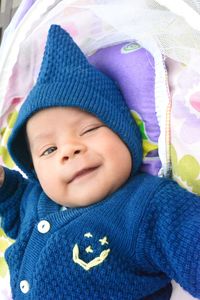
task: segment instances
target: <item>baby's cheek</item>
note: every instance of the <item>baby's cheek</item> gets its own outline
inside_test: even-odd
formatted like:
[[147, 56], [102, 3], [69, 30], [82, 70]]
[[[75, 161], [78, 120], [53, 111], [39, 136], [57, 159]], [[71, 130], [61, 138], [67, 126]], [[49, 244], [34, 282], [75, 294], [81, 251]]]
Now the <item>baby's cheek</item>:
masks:
[[41, 164], [39, 164], [35, 166], [35, 171], [37, 175], [37, 177], [43, 189], [51, 188], [53, 182], [54, 174], [52, 169], [47, 168]]

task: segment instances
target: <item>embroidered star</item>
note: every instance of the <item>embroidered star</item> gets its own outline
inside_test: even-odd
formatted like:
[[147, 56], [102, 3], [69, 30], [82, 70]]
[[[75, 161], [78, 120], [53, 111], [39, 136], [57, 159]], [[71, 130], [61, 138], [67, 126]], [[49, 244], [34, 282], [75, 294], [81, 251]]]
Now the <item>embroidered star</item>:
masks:
[[102, 245], [109, 244], [107, 240], [107, 237], [106, 236], [101, 239], [99, 239], [99, 241], [101, 244]]
[[89, 246], [84, 250], [88, 253], [93, 253], [93, 250], [91, 246]]
[[86, 234], [85, 232], [84, 237], [90, 238], [94, 236], [89, 232], [87, 233]]

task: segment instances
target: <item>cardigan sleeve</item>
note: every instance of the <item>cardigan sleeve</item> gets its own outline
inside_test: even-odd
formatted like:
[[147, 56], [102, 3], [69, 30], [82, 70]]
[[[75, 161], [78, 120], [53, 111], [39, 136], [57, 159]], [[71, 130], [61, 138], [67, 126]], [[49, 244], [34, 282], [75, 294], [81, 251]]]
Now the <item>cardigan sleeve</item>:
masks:
[[173, 279], [177, 282], [187, 291], [196, 298], [200, 298], [200, 197], [197, 196], [179, 187], [175, 182], [166, 180], [162, 182], [158, 189], [151, 198], [146, 208], [140, 228], [139, 232], [137, 245], [138, 261], [145, 261], [147, 268], [153, 272], [158, 272], [165, 273], [171, 279]]
[[17, 237], [20, 224], [20, 219], [22, 214], [21, 207], [21, 200], [24, 193], [26, 189], [28, 184], [28, 180], [24, 178], [19, 172], [5, 168], [4, 169], [5, 173], [5, 177], [4, 182], [0, 189], [0, 225], [8, 236], [14, 239]]

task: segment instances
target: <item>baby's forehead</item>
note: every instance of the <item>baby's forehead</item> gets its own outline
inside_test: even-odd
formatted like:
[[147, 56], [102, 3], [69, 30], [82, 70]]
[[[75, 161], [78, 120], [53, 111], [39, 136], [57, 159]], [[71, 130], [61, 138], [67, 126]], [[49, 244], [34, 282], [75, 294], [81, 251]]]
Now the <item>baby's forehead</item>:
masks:
[[76, 107], [52, 107], [50, 108], [46, 108], [39, 111], [34, 114], [28, 121], [26, 125], [26, 130], [28, 137], [33, 136], [43, 131], [51, 131], [51, 128], [55, 128], [58, 127], [65, 129], [63, 128], [69, 127], [80, 126], [89, 123], [94, 123], [98, 122], [104, 123], [94, 115], [88, 112]]

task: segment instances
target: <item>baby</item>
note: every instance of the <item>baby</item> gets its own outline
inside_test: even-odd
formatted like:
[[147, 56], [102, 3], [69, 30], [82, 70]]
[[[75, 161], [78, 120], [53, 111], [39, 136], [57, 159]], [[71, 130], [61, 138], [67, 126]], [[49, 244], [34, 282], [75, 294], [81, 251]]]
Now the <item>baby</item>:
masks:
[[172, 181], [139, 172], [142, 159], [142, 150], [140, 133], [122, 96], [115, 83], [88, 63], [84, 55], [66, 32], [59, 25], [52, 25], [49, 32], [40, 72], [36, 83], [20, 110], [18, 118], [9, 140], [8, 147], [13, 160], [26, 175], [26, 180], [20, 173], [1, 167], [0, 210], [4, 231], [17, 241], [6, 251], [6, 259], [10, 269], [13, 298], [17, 300], [94, 299], [130, 299], [135, 300], [144, 299], [169, 300], [171, 295], [171, 280], [173, 279], [195, 297], [200, 297], [200, 198], [184, 190]]

